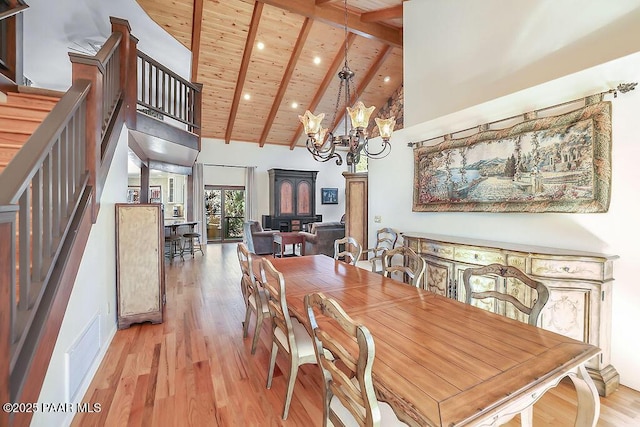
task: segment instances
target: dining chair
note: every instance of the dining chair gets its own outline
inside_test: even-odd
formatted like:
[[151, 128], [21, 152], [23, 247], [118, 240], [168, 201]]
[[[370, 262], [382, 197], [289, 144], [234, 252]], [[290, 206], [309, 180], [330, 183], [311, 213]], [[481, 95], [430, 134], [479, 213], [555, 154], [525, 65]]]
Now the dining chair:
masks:
[[[372, 370], [375, 357], [375, 347], [373, 338], [366, 326], [358, 324], [347, 314], [337, 302], [321, 293], [307, 294], [304, 299], [306, 312], [314, 340], [314, 346], [318, 363], [321, 369], [324, 384], [323, 393], [323, 423], [325, 427], [330, 423], [335, 426], [384, 426], [407, 425], [398, 420], [392, 409], [387, 403], [377, 401], [373, 385]], [[321, 327], [317, 320], [321, 318], [325, 318]]]
[[241, 275], [240, 286], [243, 298], [245, 305], [245, 309], [248, 304], [247, 294], [246, 287], [244, 279], [244, 274], [249, 274], [248, 265], [248, 255], [250, 252], [246, 244], [242, 243], [238, 243], [237, 248], [237, 254], [241, 271]]
[[[343, 259], [350, 264], [355, 265], [360, 258], [362, 253], [362, 246], [354, 237], [348, 236], [341, 239], [336, 239], [334, 242], [334, 260]], [[340, 252], [340, 246], [344, 244], [344, 250]]]
[[255, 313], [256, 317], [255, 327], [251, 350], [251, 354], [255, 354], [256, 348], [263, 322], [265, 318], [270, 318], [270, 313], [266, 298], [266, 293], [259, 280], [256, 280], [254, 272], [254, 262], [257, 258], [257, 255], [249, 252], [247, 246], [243, 243], [239, 243], [237, 249], [242, 271], [242, 281], [241, 286], [245, 300], [245, 319], [243, 323], [243, 338], [247, 337], [251, 317], [251, 313]]
[[[515, 309], [528, 316], [528, 323], [534, 326], [537, 326], [539, 316], [549, 298], [549, 290], [542, 282], [535, 280], [527, 275], [516, 267], [494, 263], [486, 266], [465, 269], [463, 275], [463, 281], [465, 292], [465, 300], [469, 305], [473, 299], [480, 300], [490, 298], [511, 304]], [[530, 288], [536, 291], [537, 296], [530, 295], [528, 298], [525, 292], [521, 299], [516, 296], [506, 292], [502, 292], [495, 288], [499, 287], [494, 280], [489, 282], [492, 288], [477, 289], [482, 283], [478, 280], [472, 281], [471, 278], [475, 276], [485, 276], [491, 278], [501, 277], [507, 279], [515, 279]], [[474, 289], [474, 283], [479, 286]]]
[[[470, 305], [473, 299], [482, 300], [489, 298], [511, 304], [515, 309], [528, 316], [528, 324], [537, 326], [539, 316], [549, 298], [549, 289], [541, 282], [533, 279], [516, 267], [494, 263], [486, 266], [465, 269], [463, 275], [463, 283], [465, 291], [465, 302]], [[535, 291], [538, 296], [523, 294], [522, 298], [525, 302], [516, 296], [506, 292], [501, 292], [495, 288], [501, 285], [492, 280], [500, 276], [506, 280], [513, 278]], [[530, 427], [533, 423], [533, 404], [520, 413], [522, 427]], [[474, 290], [472, 281], [481, 288], [482, 284], [480, 280], [471, 280], [475, 276], [484, 276], [493, 279], [488, 282], [493, 289], [489, 288], [485, 285], [483, 289]], [[504, 286], [506, 290], [507, 283], [505, 282]]]
[[382, 228], [376, 231], [376, 242], [375, 247], [363, 250], [362, 256], [366, 256], [367, 260], [359, 260], [356, 264], [358, 267], [367, 269], [370, 268], [372, 272], [383, 273], [382, 264], [382, 255], [385, 250], [393, 249], [397, 245], [398, 237], [398, 233], [391, 228]]
[[400, 246], [393, 249], [384, 251], [382, 257], [382, 265], [384, 277], [393, 277], [395, 273], [400, 273], [404, 282], [416, 287], [421, 287], [422, 281], [426, 268], [426, 263], [423, 258], [408, 246]]
[[282, 273], [278, 271], [268, 259], [262, 257], [260, 270], [263, 285], [266, 291], [269, 308], [271, 313], [272, 335], [273, 340], [267, 383], [267, 389], [271, 388], [277, 355], [280, 350], [289, 360], [290, 370], [282, 418], [283, 420], [287, 418], [299, 367], [305, 364], [316, 364], [316, 358], [311, 337], [304, 325], [296, 318], [290, 316], [285, 295], [285, 281]]

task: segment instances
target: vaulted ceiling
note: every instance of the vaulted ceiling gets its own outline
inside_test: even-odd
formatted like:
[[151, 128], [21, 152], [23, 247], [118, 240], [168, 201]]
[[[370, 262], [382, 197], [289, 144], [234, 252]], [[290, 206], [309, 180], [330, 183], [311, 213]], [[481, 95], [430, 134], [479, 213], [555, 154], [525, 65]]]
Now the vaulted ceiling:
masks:
[[[338, 0], [136, 0], [148, 15], [192, 52], [192, 81], [203, 84], [202, 136], [232, 141], [246, 141], [261, 144], [278, 144], [293, 147], [304, 144], [306, 138], [298, 118], [307, 108], [316, 113], [327, 113], [323, 126], [341, 130], [344, 125], [344, 103], [336, 108], [339, 80], [337, 74], [344, 65], [345, 43], [345, 20], [344, 1]], [[364, 104], [376, 106], [375, 116], [401, 86], [403, 74], [402, 43], [402, 0], [349, 0], [347, 17], [348, 34], [347, 39], [349, 66], [355, 73], [353, 90]]]

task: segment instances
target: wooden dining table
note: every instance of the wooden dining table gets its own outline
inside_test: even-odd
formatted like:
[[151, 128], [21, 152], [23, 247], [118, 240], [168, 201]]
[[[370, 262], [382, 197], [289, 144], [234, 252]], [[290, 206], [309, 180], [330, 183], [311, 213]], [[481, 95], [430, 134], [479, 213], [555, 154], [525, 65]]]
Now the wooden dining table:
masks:
[[585, 363], [600, 352], [597, 347], [471, 306], [467, 304], [420, 289], [322, 255], [269, 260], [285, 277], [286, 301], [292, 314], [308, 325], [303, 300], [306, 293], [321, 292], [336, 300], [356, 322], [364, 324], [372, 333], [375, 345], [375, 360], [373, 368], [373, 379], [377, 397], [389, 403], [400, 420], [410, 425], [427, 426], [499, 425], [534, 404], [544, 392], [568, 376], [576, 386], [578, 403], [575, 426], [595, 426], [599, 415], [599, 397], [594, 384], [586, 370]]

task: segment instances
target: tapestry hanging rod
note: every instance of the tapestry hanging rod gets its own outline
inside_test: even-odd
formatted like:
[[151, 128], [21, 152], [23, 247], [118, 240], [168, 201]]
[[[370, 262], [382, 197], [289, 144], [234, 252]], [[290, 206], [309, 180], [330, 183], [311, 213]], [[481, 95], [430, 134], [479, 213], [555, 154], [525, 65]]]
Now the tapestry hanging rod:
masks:
[[407, 143], [407, 147], [421, 148], [425, 143], [440, 139], [447, 140], [452, 138], [456, 135], [461, 134], [476, 129], [481, 132], [489, 130], [490, 126], [518, 118], [523, 118], [523, 120], [529, 120], [537, 118], [538, 113], [583, 101], [587, 105], [591, 102], [597, 102], [601, 101], [603, 96], [607, 94], [613, 94], [614, 98], [617, 98], [618, 93], [626, 93], [635, 89], [638, 83], [635, 82], [631, 83], [621, 83], [616, 88], [561, 103], [528, 112], [515, 115], [510, 117], [479, 125], [455, 132], [445, 134], [420, 141]]

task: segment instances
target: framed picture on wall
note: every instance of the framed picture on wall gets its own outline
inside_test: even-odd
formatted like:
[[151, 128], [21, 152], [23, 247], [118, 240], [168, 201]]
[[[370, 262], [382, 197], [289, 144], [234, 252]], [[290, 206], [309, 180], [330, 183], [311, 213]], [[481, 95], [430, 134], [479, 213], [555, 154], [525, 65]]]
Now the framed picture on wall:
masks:
[[321, 203], [324, 204], [338, 204], [338, 189], [336, 188], [321, 188]]

